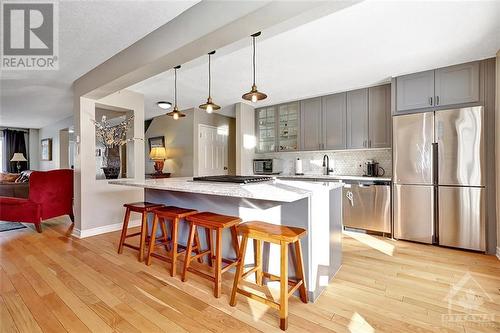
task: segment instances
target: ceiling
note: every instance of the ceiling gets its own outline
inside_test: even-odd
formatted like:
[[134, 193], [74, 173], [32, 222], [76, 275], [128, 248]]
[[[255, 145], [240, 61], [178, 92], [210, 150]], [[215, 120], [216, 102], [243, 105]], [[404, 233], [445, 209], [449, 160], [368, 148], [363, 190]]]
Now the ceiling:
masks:
[[71, 115], [73, 111], [73, 98], [71, 88], [73, 81], [109, 58], [180, 14], [199, 1], [59, 1], [59, 55], [60, 65], [58, 71], [5, 71], [1, 73], [0, 88], [0, 122], [1, 126], [39, 128]]
[[[365, 1], [283, 33], [266, 37], [266, 30], [257, 41], [257, 85], [260, 90], [268, 94], [269, 98], [255, 105], [262, 106], [369, 86], [389, 81], [390, 77], [494, 56], [500, 48], [500, 2], [447, 2], [395, 1], [387, 2]], [[247, 40], [220, 50], [212, 58], [212, 94], [214, 101], [230, 112], [232, 104], [243, 101], [240, 96], [251, 88], [251, 38]], [[185, 64], [178, 72], [178, 103], [181, 110], [194, 107], [205, 102], [207, 95], [207, 56]], [[146, 95], [146, 119], [164, 113], [154, 104], [160, 100], [173, 100], [173, 71], [168, 71], [132, 86], [128, 88]]]

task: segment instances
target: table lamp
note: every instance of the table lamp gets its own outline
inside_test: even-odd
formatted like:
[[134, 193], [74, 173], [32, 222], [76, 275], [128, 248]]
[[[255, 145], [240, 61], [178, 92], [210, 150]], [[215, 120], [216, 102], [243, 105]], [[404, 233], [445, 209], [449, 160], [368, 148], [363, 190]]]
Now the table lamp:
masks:
[[150, 152], [150, 158], [155, 162], [154, 167], [156, 174], [162, 174], [163, 172], [164, 162], [166, 158], [166, 151], [165, 147], [153, 147]]
[[19, 162], [25, 162], [28, 160], [24, 157], [23, 153], [14, 153], [14, 154], [11, 160], [9, 161], [13, 162], [17, 162], [17, 170], [19, 174], [21, 171], [21, 163]]

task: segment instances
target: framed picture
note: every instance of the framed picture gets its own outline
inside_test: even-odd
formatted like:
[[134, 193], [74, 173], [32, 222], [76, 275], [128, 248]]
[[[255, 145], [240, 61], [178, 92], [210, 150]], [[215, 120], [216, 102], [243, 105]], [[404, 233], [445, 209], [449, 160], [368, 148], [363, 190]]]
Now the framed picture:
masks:
[[165, 137], [163, 136], [159, 136], [157, 137], [152, 137], [148, 139], [149, 143], [149, 150], [151, 151], [152, 148], [157, 147], [165, 147]]
[[42, 139], [41, 142], [41, 160], [46, 161], [51, 161], [52, 159], [52, 138], [48, 138], [46, 139]]

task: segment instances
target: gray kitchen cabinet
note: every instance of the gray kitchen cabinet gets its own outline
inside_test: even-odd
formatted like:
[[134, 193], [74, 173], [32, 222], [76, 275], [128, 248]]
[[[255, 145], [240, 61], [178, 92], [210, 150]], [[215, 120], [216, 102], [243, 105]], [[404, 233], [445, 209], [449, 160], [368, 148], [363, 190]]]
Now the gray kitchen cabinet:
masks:
[[323, 136], [322, 143], [323, 145], [322, 149], [332, 150], [339, 149], [344, 149], [347, 147], [346, 136], [346, 93], [340, 93], [322, 97], [322, 130]]
[[435, 105], [440, 106], [479, 102], [479, 62], [473, 62], [437, 69], [435, 72]]
[[322, 115], [321, 97], [300, 101], [300, 132], [301, 150], [317, 150], [322, 149], [321, 127]]
[[391, 137], [392, 125], [391, 114], [391, 87], [389, 84], [368, 88], [368, 130], [369, 134], [368, 145], [371, 148], [387, 148], [391, 147]]
[[278, 143], [277, 147], [278, 151], [294, 151], [298, 149], [299, 141], [299, 131], [300, 126], [299, 121], [299, 102], [292, 102], [279, 105], [277, 110], [279, 122], [278, 123]]
[[256, 115], [256, 131], [258, 141], [256, 149], [257, 152], [272, 152], [276, 150], [276, 112], [277, 108], [274, 106], [270, 106], [264, 108], [256, 109], [255, 113]]
[[429, 108], [434, 106], [434, 70], [401, 76], [396, 78], [396, 113], [409, 110]]
[[346, 122], [347, 126], [346, 130], [347, 136], [347, 149], [364, 148], [368, 148], [368, 89], [358, 89], [360, 90], [349, 91], [346, 96], [347, 102], [347, 120]]

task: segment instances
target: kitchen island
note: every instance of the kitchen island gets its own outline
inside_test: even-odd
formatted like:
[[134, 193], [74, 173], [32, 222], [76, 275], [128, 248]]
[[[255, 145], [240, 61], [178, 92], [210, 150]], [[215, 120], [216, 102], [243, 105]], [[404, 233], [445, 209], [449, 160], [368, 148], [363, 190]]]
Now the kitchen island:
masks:
[[[205, 182], [196, 182], [189, 178], [171, 178], [169, 179], [123, 180], [110, 181], [111, 184], [145, 188], [145, 201], [194, 209], [228, 215], [239, 216], [243, 221], [258, 220], [281, 225], [300, 227], [307, 230], [307, 236], [301, 240], [302, 244], [306, 280], [310, 300], [314, 301], [326, 287], [340, 267], [342, 256], [341, 236], [342, 230], [342, 183], [327, 182], [323, 183], [305, 181], [275, 180], [261, 183], [243, 184]], [[263, 251], [264, 269], [273, 274], [279, 275], [279, 246], [266, 244]], [[231, 246], [229, 231], [223, 242], [223, 257], [234, 258], [235, 254]], [[185, 244], [187, 236], [187, 225], [181, 224], [178, 243]], [[253, 252], [252, 243], [250, 241], [245, 259], [246, 263], [253, 263]], [[291, 263], [289, 275], [295, 277], [295, 268]], [[206, 240], [201, 238], [202, 245], [206, 246]]]

